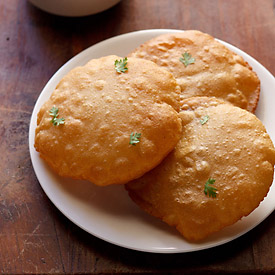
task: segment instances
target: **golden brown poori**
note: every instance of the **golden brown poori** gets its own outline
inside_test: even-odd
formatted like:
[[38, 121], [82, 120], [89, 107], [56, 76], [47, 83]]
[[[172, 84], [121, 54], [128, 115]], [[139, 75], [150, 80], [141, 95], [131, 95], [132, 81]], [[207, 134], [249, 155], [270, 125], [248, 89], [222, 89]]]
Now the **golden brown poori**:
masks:
[[213, 96], [228, 101], [234, 105], [252, 112], [256, 109], [259, 98], [260, 90], [260, 83], [259, 79], [248, 63], [242, 57], [228, 49], [228, 48], [208, 34], [193, 30], [189, 30], [179, 33], [163, 34], [146, 42], [134, 50], [129, 56], [134, 57], [148, 59], [165, 68], [173, 74], [177, 80], [181, 88], [182, 94], [182, 99], [198, 96]]
[[172, 150], [180, 138], [181, 130], [181, 121], [178, 113], [180, 106], [180, 89], [171, 73], [150, 61], [133, 58], [124, 59], [113, 55], [92, 60], [84, 66], [73, 69], [59, 83], [49, 99], [41, 108], [38, 114], [37, 125], [35, 136], [35, 147], [42, 157], [59, 175], [79, 179], [88, 180], [98, 185], [123, 184], [142, 175], [160, 163], [163, 158]]
[[188, 241], [199, 241], [219, 230], [236, 222], [253, 211], [257, 207], [267, 194], [272, 183], [275, 160], [275, 150], [271, 140], [260, 120], [254, 115], [247, 111], [215, 98], [195, 97], [184, 100], [180, 114], [183, 128], [181, 139], [174, 149], [164, 160], [161, 164], [140, 178], [125, 185], [131, 198], [146, 212], [161, 219], [168, 224], [175, 227]]

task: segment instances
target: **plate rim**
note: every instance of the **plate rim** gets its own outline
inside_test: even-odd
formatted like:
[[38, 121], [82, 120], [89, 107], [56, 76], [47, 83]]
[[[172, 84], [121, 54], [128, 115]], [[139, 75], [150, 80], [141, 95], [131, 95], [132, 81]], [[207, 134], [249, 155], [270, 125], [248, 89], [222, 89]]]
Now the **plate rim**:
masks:
[[[165, 33], [180, 32], [185, 30], [171, 29], [147, 29], [145, 30], [140, 30], [122, 34], [112, 37], [97, 43], [85, 49], [67, 61], [53, 74], [41, 91], [35, 103], [30, 120], [29, 131], [29, 149], [32, 165], [37, 179], [42, 189], [48, 198], [63, 215], [80, 228], [90, 234], [102, 240], [117, 246], [137, 251], [153, 253], [171, 254], [178, 253], [186, 253], [203, 250], [219, 246], [232, 241], [247, 233], [264, 221], [268, 216], [272, 214], [275, 208], [275, 203], [272, 211], [267, 214], [259, 221], [251, 227], [228, 239], [223, 240], [216, 243], [211, 243], [202, 247], [185, 250], [184, 249], [164, 248], [160, 248], [144, 249], [135, 247], [117, 242], [90, 232], [77, 221], [73, 219], [55, 202], [47, 191], [44, 185], [41, 183], [36, 166], [34, 162], [33, 154], [37, 152], [33, 149], [34, 132], [36, 125], [36, 119], [38, 110], [43, 103], [41, 103], [43, 97], [47, 91], [48, 87], [55, 81], [59, 81], [65, 75], [64, 68], [70, 67], [74, 62], [89, 53], [93, 49], [91, 48], [99, 47], [106, 44], [118, 41], [125, 38], [129, 39], [134, 36], [148, 34], [153, 35], [152, 37]], [[245, 60], [249, 59], [253, 61], [253, 64], [248, 63], [253, 67], [256, 65], [266, 74], [273, 79], [275, 84], [275, 80], [272, 74], [260, 63], [253, 57], [235, 46], [222, 40], [215, 38], [220, 42], [238, 54], [241, 53]], [[273, 185], [274, 187], [274, 180]]]

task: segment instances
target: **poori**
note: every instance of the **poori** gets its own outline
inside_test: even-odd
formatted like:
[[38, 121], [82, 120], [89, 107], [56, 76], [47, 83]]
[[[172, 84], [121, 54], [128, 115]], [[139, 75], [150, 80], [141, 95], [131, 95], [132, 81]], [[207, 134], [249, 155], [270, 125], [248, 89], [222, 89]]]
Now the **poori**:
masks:
[[113, 184], [123, 184], [140, 176], [160, 163], [163, 158], [173, 149], [180, 137], [182, 127], [178, 112], [180, 107], [180, 89], [172, 74], [150, 61], [133, 58], [124, 58], [113, 55], [92, 60], [84, 66], [73, 69], [59, 83], [47, 102], [42, 106], [38, 114], [35, 136], [35, 147], [42, 157], [59, 175], [79, 179], [85, 179], [101, 186]]
[[275, 150], [273, 144], [262, 123], [256, 116], [247, 111], [215, 98], [195, 97], [184, 100], [180, 114], [183, 128], [182, 136], [175, 148], [158, 166], [140, 178], [125, 185], [131, 198], [144, 210], [150, 214], [159, 218], [171, 226], [175, 227], [188, 241], [196, 241], [201, 240], [227, 226], [231, 225], [250, 213], [257, 207], [267, 194], [272, 183], [275, 160]]
[[134, 50], [129, 56], [147, 59], [153, 61], [160, 66], [164, 67], [174, 75], [180, 85], [182, 94], [182, 99], [198, 96], [213, 96], [228, 101], [234, 105], [252, 112], [256, 109], [259, 98], [260, 90], [260, 81], [256, 74], [248, 63], [240, 56], [232, 51], [208, 34], [193, 30], [190, 30], [182, 32], [161, 35], [146, 42]]

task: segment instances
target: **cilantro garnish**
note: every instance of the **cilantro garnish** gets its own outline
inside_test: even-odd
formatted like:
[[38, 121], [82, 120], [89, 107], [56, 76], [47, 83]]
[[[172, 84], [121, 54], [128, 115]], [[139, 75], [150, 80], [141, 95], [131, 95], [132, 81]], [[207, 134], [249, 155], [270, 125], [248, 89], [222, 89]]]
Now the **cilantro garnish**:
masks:
[[191, 54], [188, 53], [188, 52], [184, 52], [186, 53], [182, 54], [182, 58], [181, 56], [179, 59], [185, 66], [186, 67], [191, 64], [195, 63], [195, 58], [192, 57]]
[[115, 70], [119, 73], [124, 73], [129, 69], [125, 66], [127, 66], [127, 57], [123, 58], [125, 59], [115, 60], [114, 66], [115, 64]]
[[130, 140], [129, 144], [131, 145], [135, 145], [134, 146], [138, 143], [140, 142], [141, 133], [131, 133], [130, 136]]
[[216, 198], [216, 194], [218, 193], [216, 193], [217, 189], [212, 186], [210, 186], [211, 183], [211, 185], [215, 183], [215, 179], [213, 179], [209, 178], [205, 184], [204, 191], [205, 195], [209, 195], [209, 197]]
[[53, 117], [51, 121], [52, 122], [54, 126], [59, 126], [60, 124], [64, 124], [65, 119], [63, 118], [57, 118], [58, 116], [58, 110], [59, 112], [58, 108], [54, 107], [52, 107], [50, 111], [50, 116], [54, 116]]
[[201, 125], [203, 125], [209, 120], [209, 116], [207, 115], [206, 115], [202, 117], [200, 121]]

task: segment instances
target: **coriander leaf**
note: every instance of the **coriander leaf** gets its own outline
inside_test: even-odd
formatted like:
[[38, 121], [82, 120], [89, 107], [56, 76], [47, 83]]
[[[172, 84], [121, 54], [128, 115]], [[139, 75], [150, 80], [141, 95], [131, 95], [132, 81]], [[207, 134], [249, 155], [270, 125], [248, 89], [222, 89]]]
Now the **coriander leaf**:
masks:
[[61, 124], [64, 124], [65, 122], [64, 123], [65, 119], [63, 118], [53, 118], [52, 121], [53, 125], [58, 126]]
[[59, 111], [57, 107], [52, 107], [50, 111], [50, 115], [54, 117], [52, 118], [51, 122], [52, 122], [54, 126], [59, 126], [60, 124], [64, 124], [65, 122], [64, 123], [65, 119], [63, 118], [57, 118], [58, 116], [58, 111]]
[[209, 120], [209, 116], [207, 115], [206, 115], [202, 117], [200, 121], [201, 125], [203, 125]]
[[51, 108], [50, 113], [51, 116], [56, 117], [58, 116], [58, 108], [56, 108], [55, 106]]
[[217, 192], [216, 194], [217, 189], [212, 186], [210, 186], [211, 183], [211, 185], [215, 183], [215, 179], [213, 179], [209, 178], [205, 184], [204, 191], [205, 195], [209, 195], [209, 197], [216, 198]]
[[182, 54], [182, 58], [181, 56], [179, 59], [185, 66], [186, 67], [191, 64], [195, 63], [195, 58], [192, 57], [191, 54], [188, 53], [188, 52], [184, 52], [186, 53]]
[[130, 135], [130, 140], [129, 144], [132, 145], [136, 146], [135, 145], [140, 142], [141, 133], [133, 133], [133, 131]]
[[126, 58], [118, 60], [115, 60], [114, 66], [115, 64], [115, 70], [119, 73], [124, 73], [129, 69], [125, 66], [127, 66], [127, 56]]

